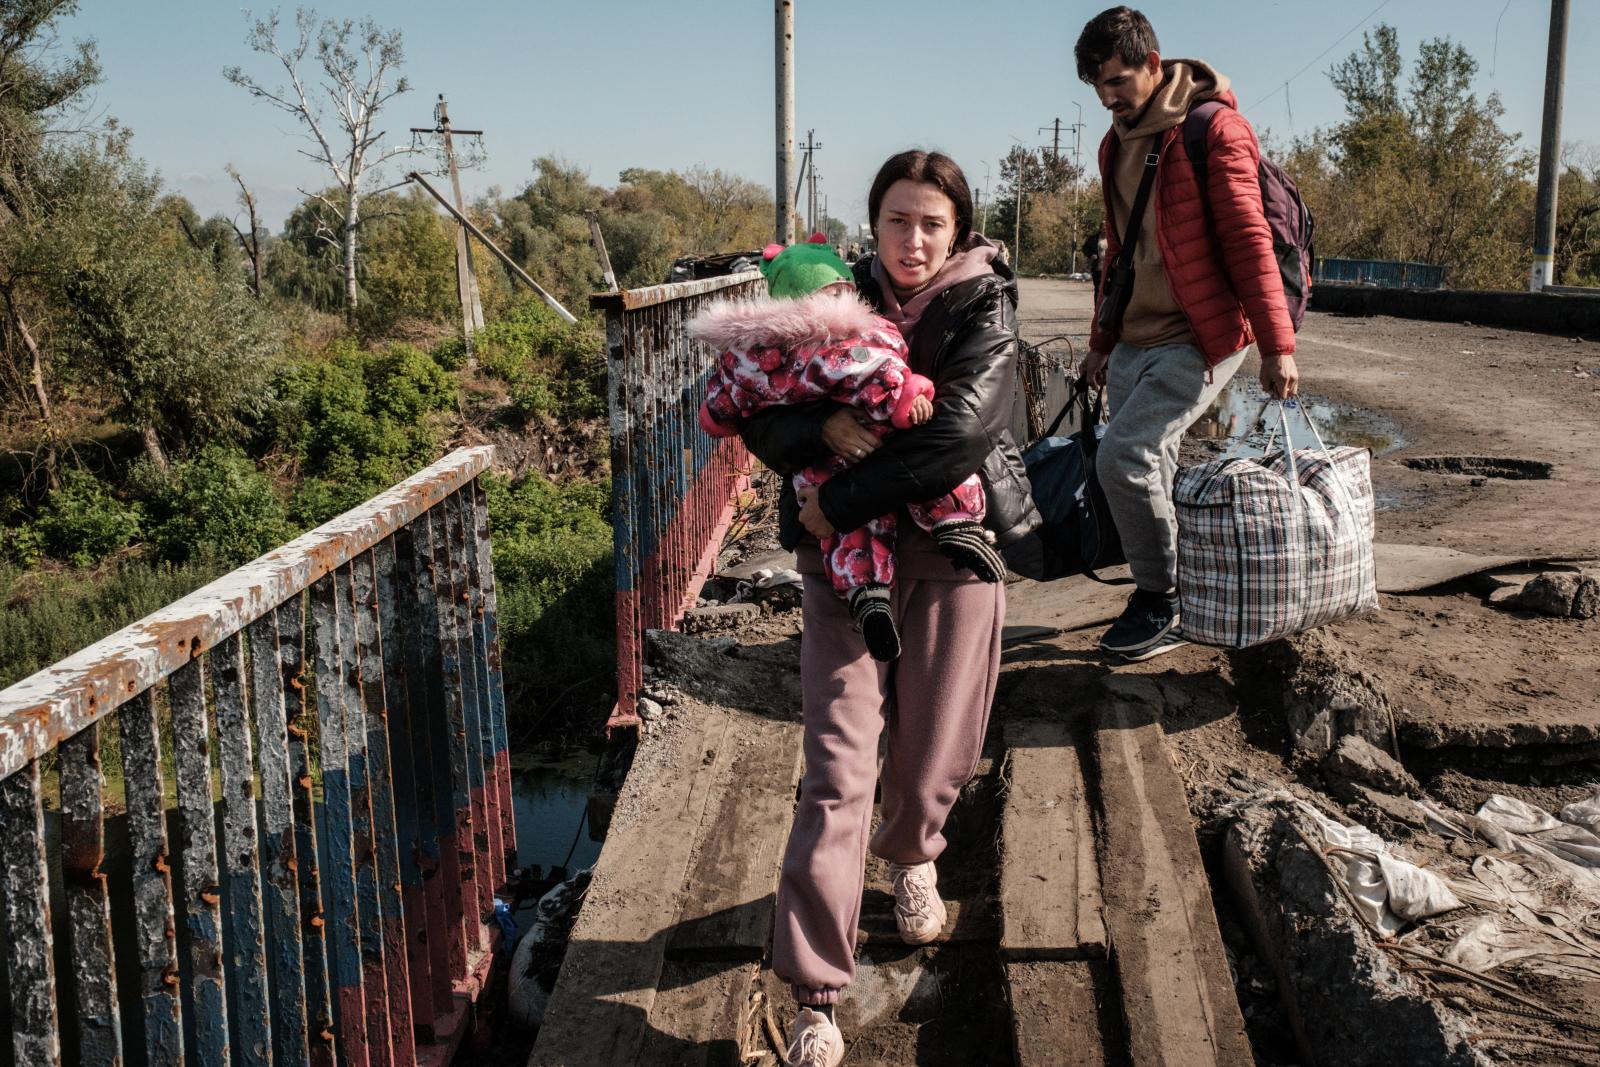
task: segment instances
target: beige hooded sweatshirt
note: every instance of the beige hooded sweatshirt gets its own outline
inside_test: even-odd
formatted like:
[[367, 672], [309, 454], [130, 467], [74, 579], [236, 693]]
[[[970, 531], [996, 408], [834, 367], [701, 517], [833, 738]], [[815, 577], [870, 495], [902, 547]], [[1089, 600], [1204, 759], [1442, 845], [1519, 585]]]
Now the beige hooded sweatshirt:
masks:
[[[1132, 127], [1117, 119], [1113, 125], [1121, 144], [1113, 158], [1110, 194], [1116, 232], [1124, 236], [1143, 172], [1145, 158], [1155, 145], [1159, 135], [1183, 122], [1190, 108], [1229, 89], [1229, 79], [1200, 60], [1179, 59], [1162, 62], [1163, 81]], [[1157, 192], [1153, 190], [1144, 214], [1134, 260], [1135, 276], [1134, 292], [1124, 316], [1120, 340], [1136, 347], [1151, 347], [1164, 344], [1198, 344], [1166, 278], [1157, 236]], [[1183, 151], [1181, 144], [1175, 143], [1171, 151]]]

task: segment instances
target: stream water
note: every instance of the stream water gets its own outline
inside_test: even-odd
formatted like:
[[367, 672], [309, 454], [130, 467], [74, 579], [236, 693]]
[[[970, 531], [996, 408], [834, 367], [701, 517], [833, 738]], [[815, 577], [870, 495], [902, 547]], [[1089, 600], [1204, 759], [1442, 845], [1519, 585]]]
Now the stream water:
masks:
[[594, 770], [594, 757], [585, 752], [559, 759], [535, 759], [517, 760], [512, 767], [512, 787], [519, 865], [537, 864], [547, 870], [552, 866], [565, 864], [570, 870], [590, 866], [598, 856], [602, 842], [591, 840], [587, 822], [583, 817]]

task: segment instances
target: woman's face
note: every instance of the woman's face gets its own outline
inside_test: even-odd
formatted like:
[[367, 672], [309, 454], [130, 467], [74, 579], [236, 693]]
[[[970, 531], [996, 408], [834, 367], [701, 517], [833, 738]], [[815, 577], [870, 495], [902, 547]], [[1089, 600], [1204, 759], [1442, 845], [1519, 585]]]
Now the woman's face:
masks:
[[877, 223], [879, 257], [894, 287], [899, 291], [912, 292], [922, 289], [934, 278], [950, 256], [956, 232], [956, 215], [954, 202], [935, 184], [902, 179], [889, 187], [881, 203]]

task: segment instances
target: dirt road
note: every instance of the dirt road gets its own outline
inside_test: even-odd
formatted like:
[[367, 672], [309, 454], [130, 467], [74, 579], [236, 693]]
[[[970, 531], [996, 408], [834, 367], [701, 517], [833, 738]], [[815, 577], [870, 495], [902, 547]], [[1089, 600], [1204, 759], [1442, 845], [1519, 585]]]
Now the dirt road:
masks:
[[[1383, 504], [1378, 517], [1379, 540], [1441, 545], [1480, 554], [1600, 558], [1600, 374], [1600, 343], [1538, 333], [1382, 317], [1366, 318], [1310, 312], [1299, 335], [1302, 388], [1306, 395], [1365, 410], [1395, 425], [1403, 444], [1374, 463], [1375, 488]], [[1023, 279], [1020, 315], [1025, 338], [1035, 341], [1063, 332], [1073, 336], [1075, 345], [1086, 340], [1092, 295], [1088, 283]], [[1550, 464], [1548, 477], [1514, 479], [1461, 473], [1411, 469], [1407, 460], [1463, 456], [1519, 459]], [[1259, 368], [1253, 358], [1239, 376], [1253, 379]]]

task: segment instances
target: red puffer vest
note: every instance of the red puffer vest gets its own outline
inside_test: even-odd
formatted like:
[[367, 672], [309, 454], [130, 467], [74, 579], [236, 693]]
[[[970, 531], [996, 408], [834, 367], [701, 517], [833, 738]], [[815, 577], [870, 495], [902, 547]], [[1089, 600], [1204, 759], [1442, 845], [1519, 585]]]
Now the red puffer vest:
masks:
[[[1181, 139], [1181, 124], [1162, 133], [1161, 156], [1152, 204], [1163, 264], [1169, 285], [1211, 367], [1254, 341], [1264, 355], [1292, 354], [1297, 349], [1269, 227], [1263, 212], [1258, 173], [1260, 148], [1250, 123], [1236, 110], [1235, 96], [1227, 91], [1216, 98], [1225, 105], [1208, 127], [1207, 184], [1204, 196]], [[1108, 190], [1105, 195], [1107, 269], [1121, 247]], [[1120, 143], [1114, 129], [1107, 133], [1098, 151], [1101, 175], [1108, 175]], [[1108, 353], [1117, 339], [1091, 327], [1090, 349]]]

